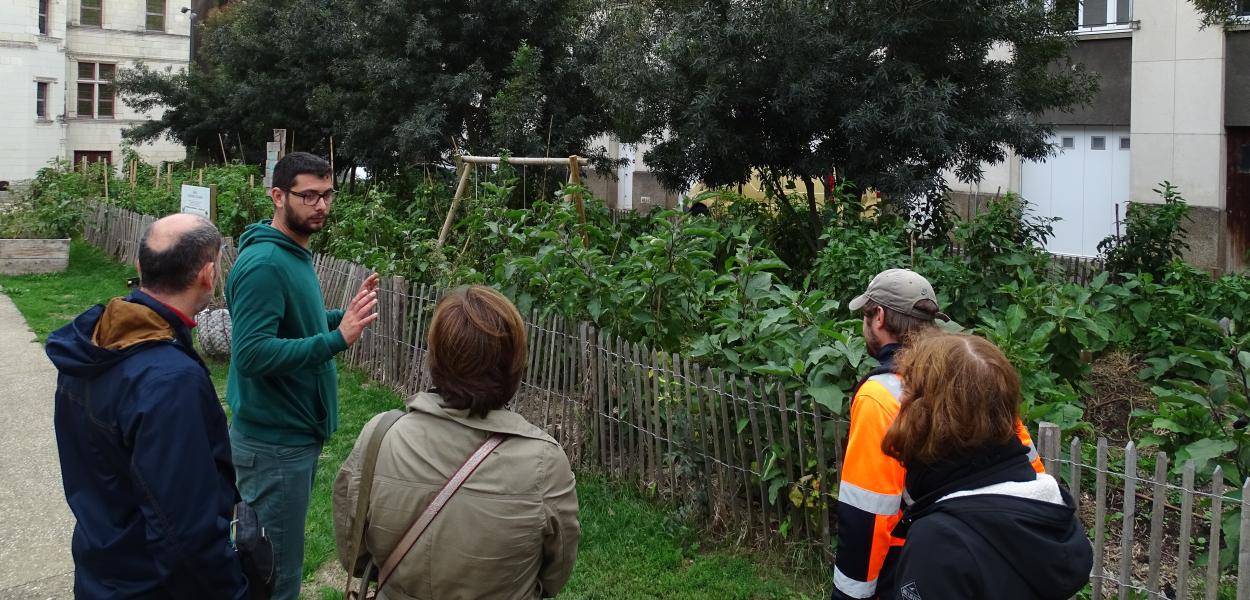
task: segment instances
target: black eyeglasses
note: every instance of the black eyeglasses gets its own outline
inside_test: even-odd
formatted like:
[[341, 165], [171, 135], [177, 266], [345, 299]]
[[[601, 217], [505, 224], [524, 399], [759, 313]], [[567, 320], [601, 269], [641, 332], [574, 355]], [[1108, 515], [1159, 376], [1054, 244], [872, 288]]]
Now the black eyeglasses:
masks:
[[293, 195], [301, 199], [304, 205], [309, 206], [315, 206], [320, 200], [324, 200], [327, 205], [331, 204], [337, 190], [331, 189], [324, 192], [306, 191], [301, 192], [292, 190], [286, 190], [288, 194]]

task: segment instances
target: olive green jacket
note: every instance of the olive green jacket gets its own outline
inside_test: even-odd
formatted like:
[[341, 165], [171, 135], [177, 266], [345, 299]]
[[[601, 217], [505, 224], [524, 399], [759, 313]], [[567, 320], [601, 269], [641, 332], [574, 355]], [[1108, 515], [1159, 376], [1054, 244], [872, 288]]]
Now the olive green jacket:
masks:
[[[485, 418], [469, 418], [467, 410], [446, 408], [437, 394], [420, 393], [407, 400], [407, 413], [394, 424], [380, 446], [368, 512], [364, 550], [358, 554], [380, 565], [448, 479], [493, 432], [510, 436], [478, 467], [400, 563], [379, 598], [391, 600], [529, 599], [555, 596], [567, 582], [575, 562], [580, 533], [574, 475], [563, 449], [549, 436], [516, 413], [506, 410], [491, 411]], [[349, 537], [356, 509], [364, 449], [379, 417], [366, 424], [334, 482], [333, 509], [338, 557], [345, 568], [349, 568]]]

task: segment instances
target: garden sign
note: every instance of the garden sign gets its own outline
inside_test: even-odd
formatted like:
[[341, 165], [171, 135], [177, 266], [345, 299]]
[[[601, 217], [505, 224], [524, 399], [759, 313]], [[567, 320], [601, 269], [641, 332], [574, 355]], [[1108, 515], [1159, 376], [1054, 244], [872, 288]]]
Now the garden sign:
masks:
[[215, 185], [203, 186], [182, 184], [181, 189], [180, 212], [200, 215], [215, 223], [216, 211], [216, 197], [217, 193]]

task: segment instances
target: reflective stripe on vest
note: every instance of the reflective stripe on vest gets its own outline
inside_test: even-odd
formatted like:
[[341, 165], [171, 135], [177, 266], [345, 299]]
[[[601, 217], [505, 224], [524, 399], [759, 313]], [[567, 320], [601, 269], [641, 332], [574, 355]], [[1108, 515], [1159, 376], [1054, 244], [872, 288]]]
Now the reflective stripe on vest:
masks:
[[897, 514], [901, 507], [902, 496], [898, 494], [884, 494], [868, 490], [844, 480], [840, 484], [838, 496], [838, 501], [875, 515], [891, 516]]
[[835, 566], [834, 573], [834, 584], [837, 589], [847, 595], [856, 598], [869, 598], [875, 596], [877, 585], [877, 579], [866, 582], [856, 580], [846, 575], [839, 569]]
[[897, 374], [891, 373], [886, 373], [869, 377], [866, 381], [872, 381], [881, 384], [893, 396], [895, 401], [901, 402], [903, 394], [903, 385], [901, 379]]

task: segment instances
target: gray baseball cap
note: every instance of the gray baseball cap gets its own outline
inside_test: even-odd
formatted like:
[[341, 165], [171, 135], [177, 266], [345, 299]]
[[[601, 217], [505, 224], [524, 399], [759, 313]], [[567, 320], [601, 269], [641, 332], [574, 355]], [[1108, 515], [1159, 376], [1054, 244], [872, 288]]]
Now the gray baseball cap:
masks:
[[864, 293], [856, 297], [847, 306], [853, 312], [861, 310], [869, 300], [899, 313], [921, 319], [938, 319], [949, 320], [948, 316], [938, 311], [936, 315], [914, 308], [920, 300], [929, 300], [937, 304], [936, 294], [927, 279], [915, 272], [907, 269], [889, 269], [875, 276]]

